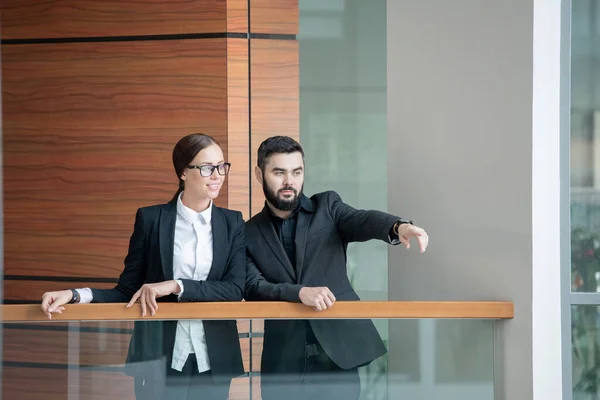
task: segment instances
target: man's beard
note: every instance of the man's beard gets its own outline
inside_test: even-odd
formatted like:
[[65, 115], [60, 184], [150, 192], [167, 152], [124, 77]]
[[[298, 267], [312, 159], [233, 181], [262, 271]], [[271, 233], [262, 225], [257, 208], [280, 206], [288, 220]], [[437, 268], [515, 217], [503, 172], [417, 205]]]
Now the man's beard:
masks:
[[[268, 187], [266, 182], [263, 177], [263, 191], [265, 196], [267, 200], [272, 206], [281, 211], [292, 211], [296, 209], [300, 201], [301, 196], [303, 193], [303, 186], [298, 193], [295, 189], [291, 187], [287, 186], [282, 188], [276, 193]], [[294, 196], [290, 199], [282, 199], [277, 195], [284, 190], [289, 190], [294, 192]]]

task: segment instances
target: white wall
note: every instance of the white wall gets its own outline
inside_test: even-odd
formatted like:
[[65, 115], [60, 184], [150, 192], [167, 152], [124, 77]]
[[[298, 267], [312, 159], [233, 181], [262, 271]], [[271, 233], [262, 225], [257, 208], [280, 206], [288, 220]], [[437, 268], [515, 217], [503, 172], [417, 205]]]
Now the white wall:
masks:
[[[460, 344], [458, 340], [450, 345], [454, 350], [452, 363], [475, 369], [476, 363], [468, 363], [469, 356], [488, 367], [486, 348], [494, 345], [496, 391], [494, 399], [560, 399], [562, 394], [561, 381], [559, 209], [559, 79], [560, 1], [486, 0], [388, 0], [388, 210], [413, 218], [417, 224], [427, 229], [431, 239], [428, 252], [390, 250], [389, 295], [392, 300], [507, 300], [515, 303], [515, 320], [497, 323], [494, 343], [485, 340], [479, 345]], [[406, 335], [407, 323], [390, 324], [390, 371], [402, 370], [403, 349], [416, 348], [424, 339], [424, 327], [414, 327], [420, 334]], [[457, 382], [465, 392], [449, 398], [490, 398], [490, 392], [476, 393], [477, 371], [472, 371]], [[487, 326], [457, 322], [458, 336], [488, 337]], [[449, 327], [437, 324], [436, 332], [443, 337], [450, 333]], [[434, 362], [451, 369], [448, 360], [435, 358]], [[391, 398], [398, 394], [390, 387]], [[548, 351], [541, 355], [542, 345]]]

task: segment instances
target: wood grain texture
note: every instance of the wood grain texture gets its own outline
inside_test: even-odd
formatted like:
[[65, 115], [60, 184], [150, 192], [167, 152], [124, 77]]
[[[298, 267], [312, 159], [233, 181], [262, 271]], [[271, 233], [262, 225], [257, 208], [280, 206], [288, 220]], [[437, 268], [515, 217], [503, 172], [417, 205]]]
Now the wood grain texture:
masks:
[[[71, 288], [78, 288], [91, 287], [101, 289], [109, 289], [114, 287], [115, 283], [99, 283], [77, 282], [56, 282], [52, 281], [18, 280], [3, 280], [4, 291], [3, 291], [4, 299], [15, 301], [41, 301], [42, 296], [45, 292], [63, 290]], [[68, 273], [68, 271], [63, 272]]]
[[79, 365], [109, 365], [120, 366], [124, 365], [129, 347], [130, 334], [81, 332], [72, 332], [64, 331], [17, 329], [3, 329], [3, 360], [15, 362], [46, 363], [69, 364], [69, 339], [79, 338]]
[[262, 352], [262, 338], [252, 338], [252, 349], [250, 349], [250, 338], [243, 338], [245, 339], [240, 339], [240, 343], [242, 351], [242, 355], [244, 367], [244, 371], [249, 372], [250, 370], [250, 359], [252, 359], [252, 371], [260, 371], [261, 360]]
[[250, 332], [250, 321], [252, 321], [252, 325], [251, 328], [252, 332], [256, 333], [257, 332], [263, 332], [264, 330], [264, 320], [258, 319], [248, 320], [250, 319], [241, 319], [237, 321], [237, 324], [239, 333], [246, 333]]
[[[88, 366], [106, 365], [123, 366], [128, 352], [131, 334], [111, 332], [82, 332], [58, 330], [20, 329], [3, 329], [3, 361], [14, 362], [41, 363], [69, 364], [69, 342], [77, 341], [78, 345], [79, 365]], [[250, 371], [250, 357], [252, 361], [253, 371], [259, 371], [262, 351], [262, 338], [252, 338], [252, 358], [250, 353], [250, 338], [240, 338], [244, 367], [246, 372]]]
[[88, 371], [82, 370], [78, 371], [79, 381], [68, 381], [68, 370], [64, 369], [31, 368], [11, 367], [3, 367], [2, 399], [11, 400], [67, 400], [69, 392], [78, 394], [80, 400], [103, 400], [112, 398], [122, 400], [135, 400], [133, 384], [133, 378], [118, 372]]
[[[68, 393], [75, 394], [79, 400], [103, 400], [112, 398], [122, 400], [135, 400], [134, 387], [134, 382], [133, 378], [118, 372], [88, 371], [82, 370], [78, 371], [79, 381], [68, 381], [68, 371], [63, 369], [24, 368], [15, 367], [3, 367], [2, 399], [9, 400], [68, 400]], [[240, 377], [232, 380], [229, 398], [231, 400], [249, 400], [249, 378]], [[253, 399], [260, 400], [260, 387], [255, 387], [259, 381], [254, 378]]]
[[[54, 321], [94, 321], [111, 320], [115, 321], [201, 319], [330, 319], [382, 318], [386, 319], [403, 318], [417, 319], [421, 318], [492, 319], [501, 319], [514, 318], [514, 305], [510, 302], [473, 302], [369, 301], [339, 301], [330, 309], [319, 312], [299, 303], [279, 302], [251, 302], [163, 303], [155, 316], [141, 317], [141, 309], [138, 303], [127, 310], [122, 303], [92, 304], [66, 304], [64, 313], [53, 316]], [[2, 305], [0, 309], [3, 322], [18, 322], [47, 321], [47, 317], [40, 312], [39, 305]]]
[[[248, 377], [240, 377], [232, 380], [230, 388], [229, 396], [229, 400], [249, 400], [250, 398], [249, 394], [250, 390], [250, 382]], [[258, 397], [256, 397], [256, 394], [251, 398], [254, 400], [261, 400], [260, 393], [258, 391]], [[254, 389], [253, 393], [257, 393]]]
[[250, 0], [250, 32], [255, 33], [286, 34], [298, 35], [298, 20], [299, 16], [298, 7], [298, 0]]
[[248, 32], [248, 0], [226, 0], [227, 16], [227, 32], [235, 32], [244, 33]]
[[250, 178], [249, 151], [250, 142], [249, 135], [249, 102], [248, 93], [249, 89], [248, 60], [248, 41], [244, 39], [227, 39], [227, 46], [227, 132], [228, 159], [233, 164], [228, 179], [228, 208], [241, 211], [245, 220], [249, 219], [250, 215], [249, 203], [250, 199], [249, 176]]
[[[227, 154], [227, 39], [195, 40], [2, 46], [4, 151], [5, 247], [5, 274], [98, 277], [117, 277], [121, 271], [137, 208], [170, 200], [177, 186], [171, 160], [172, 147], [183, 136], [192, 132], [204, 132], [215, 136]], [[227, 206], [227, 187], [215, 203]]]
[[[299, 140], [299, 58], [297, 41], [288, 41], [257, 39], [251, 39], [250, 57], [251, 63], [251, 91], [250, 95], [251, 107], [251, 169], [256, 165], [256, 156], [259, 145], [266, 138], [276, 135], [285, 135]], [[261, 211], [264, 205], [264, 194], [257, 180], [252, 176], [251, 196], [252, 216]]]
[[[59, 365], [69, 365], [68, 343], [78, 337], [79, 354], [79, 366], [101, 366], [120, 367], [124, 364], [129, 344], [130, 334], [80, 332], [70, 336], [68, 332], [62, 331], [43, 331], [16, 329], [3, 329], [3, 361], [10, 363], [37, 363]], [[81, 369], [78, 373], [84, 375], [82, 382], [78, 386], [77, 382], [69, 382], [69, 390], [77, 390], [85, 399], [93, 393], [95, 396], [113, 394], [105, 391], [103, 387], [107, 374], [113, 378], [119, 386], [119, 392], [129, 398], [132, 393], [131, 379], [118, 372], [87, 372]], [[15, 372], [4, 377], [3, 387], [9, 386], [4, 393], [7, 398], [18, 398], [19, 390], [13, 387], [6, 379], [14, 379], [16, 374], [18, 379], [23, 379], [19, 376], [24, 372], [19, 370], [36, 371], [35, 376], [47, 377], [62, 380], [62, 376], [56, 376], [51, 370], [43, 368], [14, 368]], [[240, 377], [233, 381], [230, 390], [230, 399], [249, 399], [249, 378]], [[31, 392], [25, 391], [25, 395], [34, 398], [43, 394], [50, 396], [45, 398], [63, 398], [64, 393], [51, 385], [48, 389], [34, 388]], [[241, 339], [242, 355], [245, 368], [249, 372], [250, 362], [249, 339]], [[257, 344], [257, 339], [253, 339], [254, 352], [252, 356], [254, 369], [259, 368], [262, 349], [261, 342]]]
[[200, 33], [211, 32], [226, 32], [230, 15], [232, 26], [241, 26], [241, 12], [239, 1], [211, 0], [139, 0], [135, 1], [103, 0], [3, 0], [1, 17], [2, 39], [45, 38], [115, 36]]

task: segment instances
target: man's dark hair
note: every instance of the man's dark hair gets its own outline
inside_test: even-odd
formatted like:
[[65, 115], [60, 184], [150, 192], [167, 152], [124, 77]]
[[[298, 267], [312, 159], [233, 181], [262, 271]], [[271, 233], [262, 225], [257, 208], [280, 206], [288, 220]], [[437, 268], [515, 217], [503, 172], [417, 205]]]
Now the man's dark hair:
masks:
[[185, 169], [200, 151], [214, 144], [218, 145], [218, 142], [212, 137], [206, 134], [200, 133], [192, 133], [180, 139], [173, 149], [172, 159], [176, 174], [179, 180], [179, 188], [178, 193], [184, 189], [184, 181], [180, 179]]
[[263, 141], [260, 145], [258, 151], [258, 157], [257, 164], [263, 172], [270, 156], [274, 154], [288, 154], [296, 152], [300, 152], [304, 161], [304, 152], [302, 146], [296, 141], [293, 138], [285, 136], [273, 136]]

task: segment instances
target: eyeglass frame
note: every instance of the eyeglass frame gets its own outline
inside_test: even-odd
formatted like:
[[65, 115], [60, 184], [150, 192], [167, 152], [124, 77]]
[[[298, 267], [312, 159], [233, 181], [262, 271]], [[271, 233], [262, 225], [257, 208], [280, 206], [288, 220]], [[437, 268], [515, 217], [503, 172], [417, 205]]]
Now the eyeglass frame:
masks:
[[[187, 164], [186, 169], [198, 169], [201, 176], [204, 177], [210, 177], [214, 174], [215, 170], [216, 170], [218, 174], [222, 176], [226, 176], [228, 173], [231, 167], [231, 163], [229, 162], [225, 162], [215, 165], [209, 165], [211, 164], [203, 165], [188, 165]], [[227, 171], [223, 174], [219, 171], [219, 167], [223, 166], [226, 165], [227, 167]], [[209, 175], [203, 175], [202, 170], [204, 168], [208, 168], [211, 170]]]

